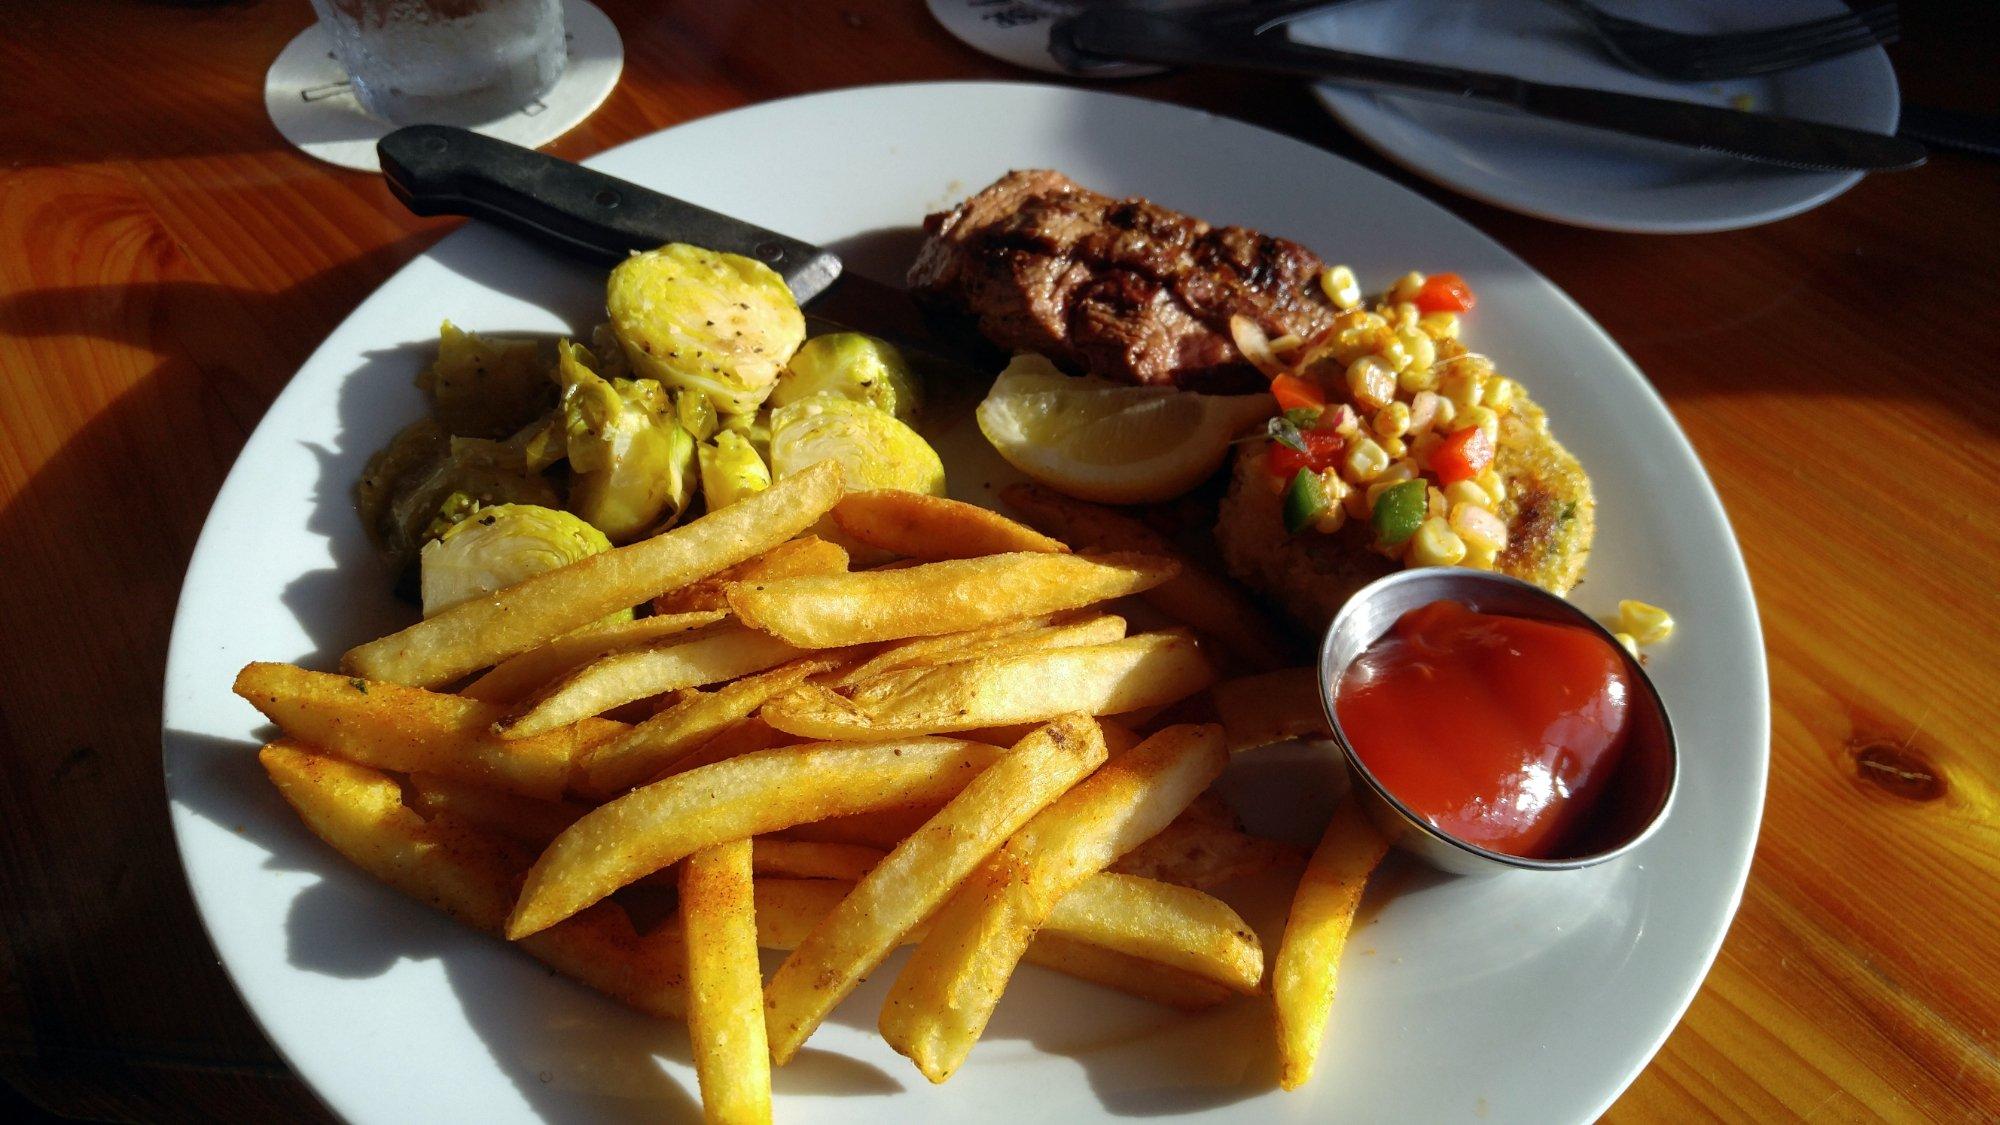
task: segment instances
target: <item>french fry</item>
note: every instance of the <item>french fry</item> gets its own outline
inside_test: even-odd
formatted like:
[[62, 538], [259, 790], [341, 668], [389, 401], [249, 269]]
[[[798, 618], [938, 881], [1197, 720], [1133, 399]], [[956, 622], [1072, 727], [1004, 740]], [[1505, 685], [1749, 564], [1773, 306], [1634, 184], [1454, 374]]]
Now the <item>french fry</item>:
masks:
[[731, 584], [728, 589], [729, 606], [742, 622], [802, 647], [823, 648], [959, 632], [1009, 620], [1081, 607], [1151, 588], [1171, 578], [1180, 567], [1171, 560], [1134, 554], [1098, 556], [1020, 552], [938, 562], [904, 568]]
[[[379, 771], [339, 759], [289, 739], [266, 745], [258, 757], [274, 783], [312, 831], [371, 876], [477, 930], [498, 936], [529, 856], [504, 838], [477, 831], [444, 813], [428, 821], [404, 805], [397, 781]], [[662, 927], [642, 937], [635, 933], [626, 913], [614, 904], [599, 904], [521, 943], [523, 949], [556, 970], [641, 1011], [665, 1018], [682, 1019], [685, 999], [685, 957], [679, 927]]]
[[1238, 995], [1229, 989], [1194, 974], [1055, 933], [1045, 926], [1029, 945], [1023, 960], [1095, 984], [1183, 1011], [1198, 1011], [1224, 1003]]
[[514, 704], [552, 682], [601, 657], [657, 642], [722, 621], [728, 615], [720, 610], [653, 617], [581, 629], [501, 662], [456, 693], [467, 697], [502, 704]]
[[1303, 852], [1289, 844], [1244, 834], [1227, 805], [1211, 792], [1201, 796], [1159, 833], [1113, 863], [1108, 870], [1190, 887], [1208, 888], [1269, 869], [1303, 863]]
[[954, 500], [901, 490], [850, 491], [835, 507], [831, 516], [841, 532], [858, 542], [902, 556], [931, 560], [956, 559], [1023, 551], [1057, 553], [1070, 551], [1066, 545], [987, 508]]
[[1154, 880], [1104, 871], [1086, 878], [1057, 902], [1041, 930], [1190, 974], [1242, 995], [1259, 991], [1264, 969], [1263, 949], [1247, 923], [1227, 903], [1204, 892]]
[[705, 1119], [711, 1125], [760, 1125], [771, 1121], [770, 1063], [762, 1007], [762, 983], [753, 900], [751, 841], [746, 839], [707, 847], [688, 856], [679, 866], [679, 905], [687, 963], [687, 1019]]
[[[1186, 1010], [1208, 1008], [1237, 996], [1241, 992], [1186, 970], [1169, 967], [1120, 950], [1125, 935], [1096, 934], [1094, 940], [1075, 936], [1063, 928], [1061, 908], [1030, 945], [1025, 959], [1032, 963], [1151, 1001]], [[851, 892], [851, 884], [834, 880], [760, 877], [756, 881], [757, 924], [760, 944], [766, 949], [791, 950]], [[1195, 945], [1220, 945], [1219, 936], [1197, 932], [1187, 937]], [[905, 946], [921, 940], [927, 929], [921, 924], [904, 936]]]
[[836, 544], [812, 535], [807, 535], [780, 544], [757, 556], [654, 598], [653, 605], [655, 614], [677, 614], [701, 611], [727, 611], [725, 587], [731, 581], [754, 581], [784, 577], [838, 573], [848, 569], [849, 559], [845, 550]]
[[1126, 636], [1126, 620], [1119, 616], [1079, 610], [1068, 614], [1046, 615], [978, 630], [907, 640], [893, 645], [824, 682], [829, 688], [846, 689], [890, 671], [960, 662], [967, 659], [1112, 642]]
[[760, 718], [754, 716], [733, 721], [683, 757], [662, 771], [660, 778], [676, 775], [742, 755], [789, 745], [796, 745], [800, 740], [772, 728]]
[[1321, 700], [1317, 669], [1299, 666], [1223, 681], [1215, 686], [1212, 694], [1232, 753], [1303, 737], [1331, 737], [1332, 732]]
[[884, 850], [861, 845], [841, 844], [763, 836], [755, 839], [752, 857], [753, 870], [756, 874], [800, 878], [831, 879], [853, 882], [863, 878], [887, 854]]
[[1280, 1063], [1280, 1085], [1289, 1091], [1309, 1080], [1323, 1040], [1334, 997], [1338, 964], [1369, 876], [1389, 847], [1351, 796], [1340, 804], [1309, 862], [1296, 891], [1274, 965], [1273, 984]]
[[[933, 816], [941, 808], [941, 804], [868, 812], [799, 825], [785, 831], [789, 838], [808, 841], [860, 845], [887, 851], [895, 846]], [[994, 745], [1011, 745], [995, 741]], [[988, 739], [974, 739], [979, 743]]]
[[766, 1013], [773, 1058], [783, 1066], [829, 1013], [881, 960], [1008, 836], [1106, 758], [1097, 724], [1082, 715], [1062, 716], [1026, 738], [950, 800], [936, 816], [890, 852], [784, 961], [766, 988]]
[[819, 685], [803, 685], [771, 699], [760, 713], [772, 726], [806, 738], [885, 738], [893, 733], [959, 731], [1043, 720], [1065, 713], [1114, 714], [1181, 699], [1212, 684], [1213, 672], [1191, 635], [1176, 631], [1133, 636], [1112, 643], [976, 659], [949, 665], [892, 672], [855, 686], [851, 699]]
[[706, 846], [780, 830], [796, 824], [871, 810], [947, 800], [1005, 752], [997, 747], [951, 739], [914, 739], [871, 743], [808, 744], [746, 754], [643, 786], [590, 812], [555, 839], [535, 862], [508, 922], [507, 935], [514, 940], [549, 927], [637, 879], [665, 867]]
[[901, 971], [881, 1012], [880, 1029], [889, 1046], [908, 1056], [934, 1084], [947, 1080], [970, 1052], [1033, 937], [1066, 896], [1117, 857], [1159, 831], [1222, 772], [1228, 758], [1219, 726], [1170, 726], [1121, 755], [1035, 817], [948, 899], [932, 918], [930, 932]]
[[537, 799], [427, 773], [411, 773], [406, 781], [405, 798], [411, 809], [429, 820], [443, 814], [481, 831], [498, 835], [539, 851], [589, 809], [566, 801]]
[[495, 723], [495, 732], [510, 740], [537, 736], [627, 703], [678, 689], [722, 682], [771, 668], [804, 655], [800, 650], [768, 635], [733, 624], [719, 624], [693, 634], [601, 657], [578, 669], [521, 704], [517, 710]]
[[1115, 510], [1073, 498], [1033, 484], [1021, 483], [1002, 489], [1002, 500], [1038, 529], [1066, 542], [1077, 551], [1133, 552], [1175, 558], [1183, 564], [1178, 576], [1142, 594], [1146, 601], [1164, 613], [1214, 639], [1249, 666], [1261, 669], [1279, 667], [1287, 662], [1282, 650], [1285, 630], [1245, 596], [1238, 586], [1192, 563], [1165, 538], [1141, 522]]
[[252, 663], [240, 672], [233, 689], [292, 737], [365, 766], [402, 772], [422, 772], [544, 799], [561, 797], [578, 760], [589, 750], [627, 731], [625, 724], [595, 719], [532, 739], [504, 740], [492, 735], [490, 727], [506, 710], [496, 705], [384, 682], [309, 671], [285, 664]]
[[348, 650], [342, 668], [361, 676], [423, 687], [445, 684], [603, 618], [769, 550], [815, 524], [843, 494], [839, 464], [826, 461], [784, 479], [761, 492], [667, 532], [569, 564], [485, 597], [468, 600], [392, 635]]
[[600, 744], [585, 757], [577, 784], [580, 792], [605, 800], [658, 775], [736, 722], [749, 717], [772, 696], [799, 684], [807, 677], [838, 666], [832, 658], [809, 657], [733, 681], [712, 692], [697, 692], [639, 723], [619, 737]]

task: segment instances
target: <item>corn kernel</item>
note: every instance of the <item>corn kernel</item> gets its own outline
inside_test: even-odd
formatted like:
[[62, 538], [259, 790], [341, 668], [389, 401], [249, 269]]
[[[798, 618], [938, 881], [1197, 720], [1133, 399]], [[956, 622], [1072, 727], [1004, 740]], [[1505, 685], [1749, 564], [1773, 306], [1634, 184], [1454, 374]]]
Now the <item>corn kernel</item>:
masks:
[[1423, 315], [1419, 320], [1419, 328], [1435, 339], [1456, 339], [1460, 331], [1460, 320], [1454, 312], [1442, 311]]
[[1401, 402], [1391, 402], [1376, 412], [1372, 420], [1372, 427], [1377, 435], [1384, 437], [1399, 437], [1408, 431], [1411, 413], [1410, 406]]
[[1349, 491], [1343, 494], [1341, 504], [1349, 519], [1368, 520], [1372, 514], [1372, 505], [1365, 490], [1350, 487]]
[[1470, 505], [1490, 509], [1493, 502], [1484, 489], [1473, 479], [1455, 481], [1446, 487], [1443, 491], [1448, 502], [1455, 507], [1461, 505]]
[[1476, 365], [1464, 363], [1452, 363], [1439, 378], [1438, 386], [1439, 393], [1451, 401], [1462, 411], [1468, 407], [1480, 405], [1483, 399], [1487, 379]]
[[1402, 437], [1385, 437], [1380, 439], [1380, 443], [1388, 454], [1393, 458], [1402, 458], [1408, 453], [1408, 446]]
[[1439, 433], [1449, 433], [1456, 427], [1457, 407], [1451, 398], [1440, 395], [1436, 401], [1432, 426], [1433, 431]]
[[1396, 281], [1389, 292], [1389, 297], [1395, 301], [1414, 301], [1428, 279], [1421, 272], [1411, 271]]
[[1411, 366], [1412, 356], [1400, 337], [1391, 332], [1378, 341], [1376, 352], [1392, 369], [1398, 371]]
[[1641, 601], [1626, 598], [1618, 603], [1618, 630], [1633, 636], [1640, 645], [1650, 645], [1664, 641], [1673, 633], [1674, 620], [1663, 608]]
[[1398, 301], [1390, 307], [1387, 319], [1392, 329], [1398, 332], [1417, 332], [1421, 316], [1417, 306], [1407, 301]]
[[1443, 438], [1437, 431], [1432, 430], [1416, 437], [1410, 444], [1410, 449], [1407, 456], [1421, 472], [1429, 469], [1432, 456]]
[[1468, 426], [1475, 426], [1483, 432], [1489, 441], [1498, 443], [1500, 424], [1499, 415], [1489, 407], [1482, 405], [1467, 406], [1458, 413], [1457, 426], [1462, 429]]
[[1436, 347], [1434, 341], [1428, 336], [1413, 329], [1398, 329], [1397, 338], [1410, 356], [1411, 366], [1428, 368], [1436, 362]]
[[1325, 269], [1320, 276], [1321, 287], [1328, 298], [1337, 308], [1346, 309], [1360, 304], [1361, 294], [1357, 279], [1352, 269], [1345, 265], [1335, 265]]
[[1427, 491], [1426, 498], [1426, 518], [1444, 518], [1448, 516], [1449, 506], [1442, 492], [1432, 485]]
[[1477, 569], [1490, 571], [1497, 568], [1498, 551], [1474, 547], [1468, 544], [1466, 557], [1461, 561], [1461, 565]]
[[1480, 487], [1492, 500], [1491, 506], [1497, 511], [1500, 505], [1504, 504], [1507, 498], [1507, 489], [1505, 481], [1496, 470], [1489, 468], [1480, 473], [1476, 480]]
[[1391, 459], [1382, 447], [1370, 438], [1362, 437], [1349, 446], [1344, 463], [1345, 475], [1350, 482], [1366, 483], [1374, 480], [1387, 470]]
[[1337, 532], [1347, 521], [1349, 513], [1345, 503], [1353, 492], [1352, 487], [1333, 470], [1324, 470], [1317, 474], [1324, 494], [1329, 502], [1327, 510], [1316, 519], [1313, 526], [1316, 531], [1325, 534]]
[[1514, 380], [1504, 377], [1497, 377], [1488, 384], [1484, 397], [1484, 404], [1498, 413], [1504, 414], [1511, 410], [1519, 386]]
[[1413, 397], [1421, 392], [1434, 391], [1438, 384], [1438, 368], [1428, 365], [1419, 365], [1413, 362], [1398, 372], [1397, 377], [1398, 388], [1403, 393]]
[[1438, 396], [1430, 390], [1419, 390], [1414, 393], [1408, 405], [1409, 414], [1406, 435], [1414, 438], [1421, 436], [1429, 431], [1434, 421]]
[[1413, 566], [1451, 566], [1463, 560], [1467, 552], [1466, 545], [1442, 518], [1425, 519], [1410, 541], [1408, 563]]
[[1623, 632], [1614, 632], [1613, 637], [1634, 659], [1640, 658], [1639, 643], [1633, 635]]
[[1395, 369], [1376, 356], [1363, 356], [1349, 365], [1346, 372], [1348, 389], [1354, 400], [1371, 407], [1382, 407], [1394, 399], [1396, 383]]
[[1505, 523], [1485, 506], [1459, 502], [1451, 507], [1449, 517], [1450, 526], [1470, 548], [1478, 548], [1497, 553], [1507, 545], [1508, 531]]

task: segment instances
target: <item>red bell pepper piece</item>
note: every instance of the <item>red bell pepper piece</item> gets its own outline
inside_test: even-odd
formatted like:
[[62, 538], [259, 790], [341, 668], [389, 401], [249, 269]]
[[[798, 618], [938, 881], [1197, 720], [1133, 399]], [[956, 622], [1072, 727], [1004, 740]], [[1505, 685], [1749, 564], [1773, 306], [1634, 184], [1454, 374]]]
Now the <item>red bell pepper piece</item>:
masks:
[[1316, 383], [1292, 374], [1281, 374], [1272, 379], [1270, 387], [1280, 409], [1286, 411], [1303, 407], [1323, 407], [1326, 402], [1325, 394]]
[[1442, 273], [1428, 276], [1414, 301], [1421, 313], [1448, 312], [1463, 312], [1472, 309], [1476, 303], [1475, 294], [1460, 276], [1454, 273]]
[[1303, 453], [1284, 444], [1274, 442], [1267, 459], [1267, 469], [1274, 476], [1289, 482], [1301, 468], [1320, 472], [1332, 467], [1344, 449], [1345, 441], [1341, 434], [1313, 429], [1300, 432], [1300, 437], [1307, 450]]
[[1476, 477], [1492, 464], [1495, 454], [1494, 444], [1484, 431], [1475, 426], [1465, 428], [1449, 434], [1429, 455], [1429, 468], [1442, 484], [1447, 485]]

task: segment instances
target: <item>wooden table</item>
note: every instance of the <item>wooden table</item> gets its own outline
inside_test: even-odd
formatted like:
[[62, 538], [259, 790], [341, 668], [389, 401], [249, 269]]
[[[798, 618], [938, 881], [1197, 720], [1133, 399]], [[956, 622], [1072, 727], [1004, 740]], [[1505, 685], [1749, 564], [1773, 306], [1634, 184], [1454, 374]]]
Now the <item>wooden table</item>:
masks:
[[[1774, 690], [1773, 767], [1764, 833], [1741, 913], [1690, 1014], [1612, 1114], [1615, 1120], [1993, 1118], [2000, 1105], [2000, 745], [1992, 713], [2000, 699], [2000, 339], [2000, 164], [1941, 154], [1924, 171], [1873, 178], [1815, 213], [1751, 231], [1695, 237], [1624, 236], [1576, 230], [1500, 212], [1414, 182], [1521, 254], [1580, 301], [1630, 352], [1666, 396], [1715, 477], [1747, 555], [1763, 615]], [[312, 349], [372, 288], [455, 225], [410, 217], [374, 177], [325, 167], [285, 146], [266, 119], [259, 94], [265, 65], [310, 16], [301, 0], [218, 4], [11, 5], [0, 47], [0, 88], [15, 93], [0, 120], [0, 776], [0, 1071], [28, 1100], [61, 1114], [122, 1120], [267, 1119], [323, 1115], [244, 1013], [192, 912], [164, 817], [158, 738], [163, 655], [183, 569], [214, 491], [261, 413]], [[604, 109], [551, 148], [573, 159], [683, 120], [792, 93], [871, 82], [1027, 75], [975, 55], [936, 29], [917, 0], [601, 1], [626, 37], [626, 75]], [[1989, 50], [2000, 34], [1992, 6], [1906, 4], [1909, 41], [1893, 52], [1911, 100], [1991, 113], [2000, 106]], [[1384, 169], [1293, 84], [1187, 74], [1132, 82], [1121, 89], [1254, 120]]]

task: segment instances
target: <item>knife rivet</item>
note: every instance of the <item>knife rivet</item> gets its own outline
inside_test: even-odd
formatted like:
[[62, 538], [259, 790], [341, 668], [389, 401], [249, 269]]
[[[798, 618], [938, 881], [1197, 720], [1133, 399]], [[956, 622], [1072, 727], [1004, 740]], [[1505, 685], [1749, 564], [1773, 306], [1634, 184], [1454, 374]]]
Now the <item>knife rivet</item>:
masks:
[[778, 243], [768, 241], [755, 246], [754, 253], [757, 258], [767, 263], [776, 263], [784, 257], [784, 250]]
[[444, 138], [436, 136], [425, 138], [423, 146], [426, 151], [435, 154], [443, 154], [449, 146]]
[[593, 198], [598, 205], [608, 208], [614, 208], [622, 201], [619, 193], [612, 189], [606, 188], [598, 191]]

